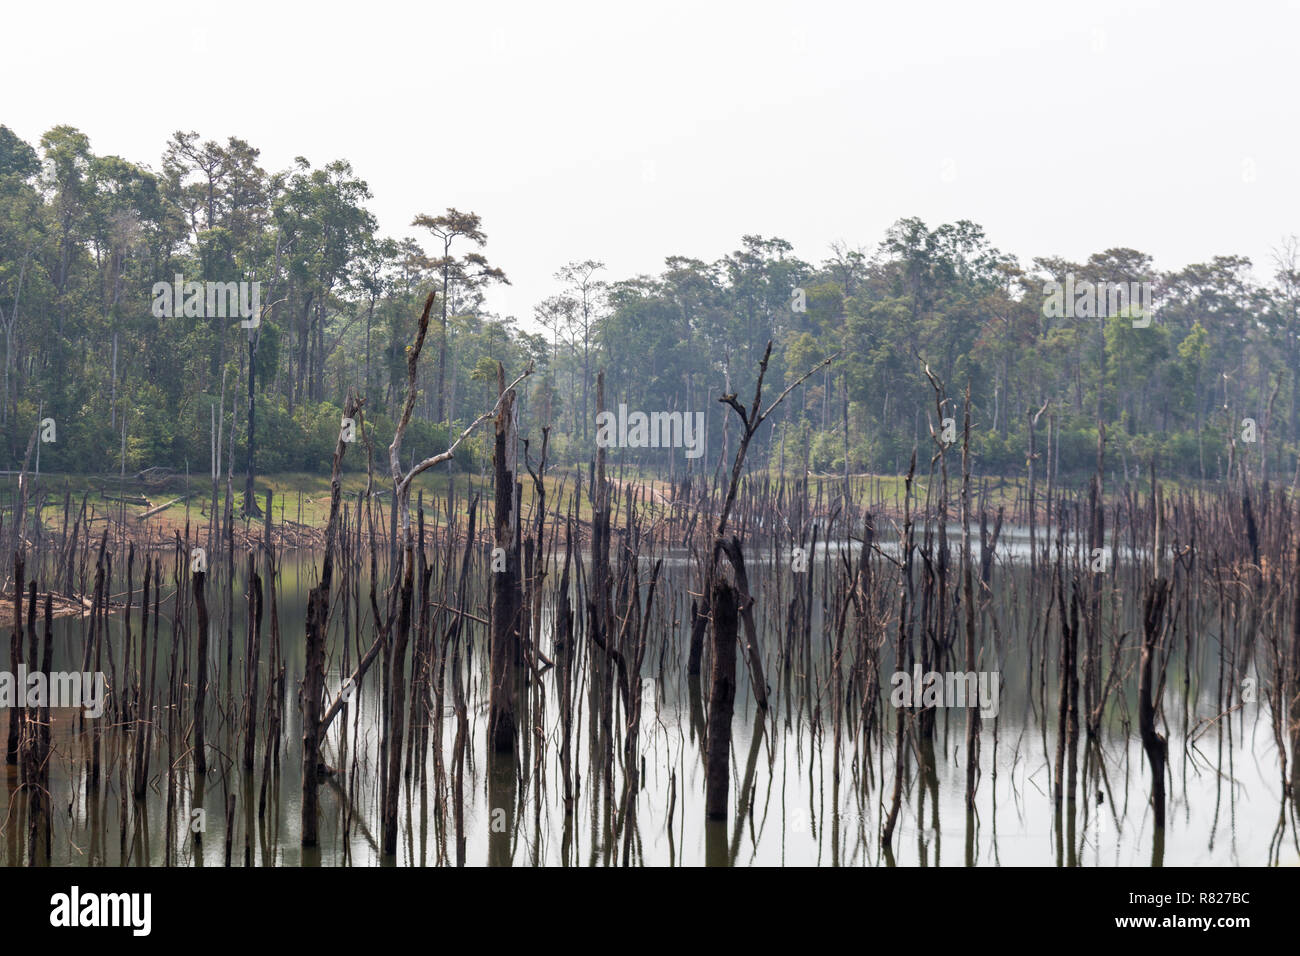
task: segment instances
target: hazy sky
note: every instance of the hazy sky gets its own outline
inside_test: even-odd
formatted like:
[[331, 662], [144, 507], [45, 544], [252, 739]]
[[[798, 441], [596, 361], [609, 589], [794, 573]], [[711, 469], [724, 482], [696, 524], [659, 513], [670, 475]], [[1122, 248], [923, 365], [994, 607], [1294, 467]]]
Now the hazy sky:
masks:
[[820, 262], [833, 239], [873, 247], [893, 220], [914, 214], [931, 225], [966, 217], [982, 224], [995, 245], [1022, 258], [1051, 254], [1075, 258], [1118, 244], [1142, 249], [1164, 269], [1226, 253], [1250, 255], [1261, 278], [1270, 273], [1269, 252], [1285, 234], [1300, 233], [1300, 2], [1252, 3], [693, 2], [613, 3], [200, 3], [9, 3], [0, 68], [0, 121], [33, 144], [53, 124], [71, 124], [89, 135], [93, 149], [158, 167], [166, 139], [174, 129], [196, 129], [205, 138], [243, 137], [261, 150], [266, 169], [284, 168], [301, 154], [318, 166], [345, 157], [375, 193], [370, 206], [387, 235], [417, 235], [410, 218], [453, 206], [482, 215], [491, 258], [515, 283], [488, 295], [490, 308], [528, 320], [535, 301], [557, 290], [553, 272], [570, 259], [602, 258], [612, 279], [657, 270], [672, 253], [712, 260], [739, 247], [742, 234], [780, 235], [806, 260]]

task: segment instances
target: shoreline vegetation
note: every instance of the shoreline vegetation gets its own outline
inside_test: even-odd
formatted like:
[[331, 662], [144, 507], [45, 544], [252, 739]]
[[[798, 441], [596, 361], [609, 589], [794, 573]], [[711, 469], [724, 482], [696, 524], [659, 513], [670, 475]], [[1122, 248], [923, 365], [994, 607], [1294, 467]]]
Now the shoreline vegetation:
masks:
[[[55, 474], [42, 474], [34, 484], [26, 548], [37, 548], [41, 536], [53, 537], [64, 551], [93, 548], [107, 529], [109, 542], [117, 549], [160, 552], [173, 550], [178, 540], [202, 541], [213, 530], [243, 551], [270, 542], [277, 551], [319, 555], [326, 543], [331, 496], [329, 479], [302, 473], [258, 476], [258, 497], [275, 501], [270, 520], [233, 515], [223, 489], [214, 523], [206, 489], [180, 475], [157, 478]], [[907, 519], [907, 476], [864, 474], [841, 475], [809, 474], [805, 486], [794, 474], [747, 473], [740, 483], [740, 493], [781, 498], [798, 491], [810, 497], [806, 517], [811, 522], [833, 522], [847, 495], [884, 527], [896, 528]], [[609, 479], [614, 502], [636, 499], [641, 531], [663, 547], [683, 546], [682, 529], [703, 516], [717, 517], [717, 489], [705, 496], [701, 478], [680, 482], [626, 473]], [[463, 545], [469, 500], [493, 493], [491, 475], [424, 474], [418, 488], [427, 498], [457, 501], [455, 513], [428, 514], [422, 524], [429, 537], [453, 525], [454, 544]], [[1005, 533], [1030, 527], [1028, 479], [997, 476], [974, 481], [971, 492], [976, 514], [1000, 513]], [[582, 491], [583, 476], [579, 470], [552, 469], [543, 479], [544, 493], [532, 482], [520, 486], [520, 504], [526, 525], [539, 505]], [[339, 477], [340, 498], [358, 507], [369, 483], [382, 528], [387, 528], [392, 491], [353, 473]], [[572, 501], [572, 522], [579, 547], [591, 544], [593, 500], [585, 493]], [[1223, 494], [1223, 482], [1161, 481], [1167, 493], [1185, 492], [1193, 500]], [[89, 594], [54, 593], [54, 616], [82, 614], [92, 606]], [[1109, 508], [1123, 507], [1143, 486], [1128, 483], [1103, 492], [1100, 503]], [[0, 627], [12, 626], [12, 580], [0, 581]], [[1050, 527], [1050, 508], [1039, 487], [1033, 523]], [[961, 535], [955, 491], [947, 503], [949, 536]], [[609, 517], [610, 530], [626, 531], [630, 520], [625, 508], [615, 508]], [[921, 500], [929, 499], [929, 482], [914, 476], [910, 494]], [[1296, 502], [1295, 488], [1273, 486], [1283, 502]], [[1060, 493], [1087, 492], [1089, 482], [1061, 486]], [[0, 484], [0, 516], [14, 507]], [[490, 545], [491, 530], [478, 527], [477, 542]], [[74, 544], [68, 537], [69, 527], [81, 536]]]
[[[81, 515], [82, 529], [110, 527], [112, 540], [133, 543], [139, 548], [170, 548], [175, 532], [183, 535], [187, 524], [198, 530], [211, 524], [210, 492], [194, 478], [187, 484], [184, 475], [173, 475], [162, 483], [118, 476], [50, 473], [33, 482], [43, 534], [56, 534], [69, 526], [69, 516]], [[302, 473], [257, 476], [257, 497], [262, 500], [270, 490], [276, 503], [269, 530], [278, 550], [309, 550], [323, 548], [330, 507], [330, 478]], [[628, 472], [609, 477], [620, 498], [632, 489], [651, 514], [662, 521], [691, 511], [690, 484]], [[902, 521], [906, 476], [864, 473], [847, 475], [851, 496], [861, 507], [886, 520]], [[1006, 525], [1028, 527], [1027, 478], [995, 476], [978, 479], [971, 492], [984, 510], [1004, 509]], [[491, 491], [490, 475], [444, 474], [423, 475], [417, 487], [429, 498], [446, 498], [450, 484], [470, 496]], [[811, 497], [823, 503], [813, 508], [811, 517], [829, 518], [845, 487], [845, 475], [809, 473], [806, 480]], [[545, 477], [546, 495], [552, 499], [582, 485], [585, 476], [577, 469], [552, 468]], [[741, 488], [794, 489], [800, 480], [799, 475], [748, 472]], [[245, 518], [235, 513], [233, 525], [236, 541], [248, 546], [266, 538], [265, 518]], [[345, 474], [340, 477], [341, 498], [355, 502], [368, 486], [365, 474]], [[1222, 482], [1161, 481], [1167, 489], [1212, 495]], [[592, 501], [586, 496], [576, 504], [574, 523], [590, 534]], [[1142, 482], [1104, 491], [1103, 502], [1113, 506]], [[521, 506], [528, 512], [537, 502], [537, 488], [530, 482], [521, 488]], [[374, 480], [372, 495], [384, 510], [393, 491]], [[0, 481], [0, 509], [12, 508], [13, 478], [7, 485]], [[929, 482], [919, 477], [913, 480], [913, 494], [925, 498]], [[611, 516], [611, 528], [624, 528], [628, 517], [622, 511]], [[447, 514], [427, 519], [430, 528], [447, 525]], [[1046, 520], [1046, 503], [1037, 501], [1037, 521]], [[461, 499], [457, 518], [464, 521], [468, 499]], [[224, 482], [217, 516], [224, 523]], [[1087, 489], [1087, 478], [1063, 489]], [[706, 478], [696, 475], [693, 487], [697, 494]], [[1295, 488], [1282, 486], [1289, 499], [1295, 497]]]
[[[1186, 743], [1213, 730], [1220, 739], [1216, 780], [1233, 779], [1233, 717], [1249, 705], [1271, 725], [1281, 812], [1266, 853], [1275, 864], [1290, 844], [1286, 806], [1300, 797], [1300, 522], [1293, 494], [1238, 463], [1235, 479], [1200, 489], [1162, 482], [1153, 461], [1146, 481], [1109, 482], [1103, 428], [1090, 481], [1080, 486], [1031, 455], [1023, 483], [974, 474], [971, 386], [957, 402], [926, 365], [939, 420], [926, 452], [913, 448], [905, 478], [774, 476], [745, 470], [752, 441], [784, 401], [836, 359], [832, 353], [774, 397], [763, 394], [772, 343], [759, 363], [751, 402], [724, 395], [729, 428], [714, 470], [639, 482], [600, 444], [587, 471], [548, 467], [549, 427], [535, 446], [520, 428], [517, 388], [535, 371], [532, 362], [511, 382], [498, 362], [495, 400], [439, 453], [403, 464], [403, 441], [418, 399], [419, 364], [436, 295], [428, 294], [407, 359], [407, 388], [382, 480], [370, 452], [365, 483], [342, 470], [364, 404], [350, 388], [331, 461], [326, 525], [318, 527], [325, 490], [310, 477], [238, 502], [231, 471], [197, 493], [154, 471], [136, 476], [150, 488], [86, 485], [74, 504], [72, 480], [20, 475], [1, 532], [12, 560], [10, 669], [41, 659], [48, 673], [56, 642], [54, 592], [71, 598], [79, 619], [62, 631], [64, 648], [109, 678], [111, 717], [64, 740], [72, 794], [85, 793], [92, 842], [103, 801], [121, 800], [119, 861], [149, 843], [148, 801], [165, 793], [162, 864], [203, 850], [178, 827], [185, 807], [211, 784], [226, 789], [225, 864], [230, 865], [242, 805], [246, 865], [268, 801], [301, 787], [295, 836], [305, 859], [318, 862], [329, 833], [359, 827], [383, 860], [435, 837], [438, 863], [465, 864], [476, 783], [469, 747], [484, 748], [489, 815], [488, 864], [509, 865], [531, 799], [536, 857], [543, 846], [542, 805], [563, 806], [562, 861], [572, 862], [579, 801], [589, 802], [605, 864], [646, 862], [640, 826], [657, 826], [643, 783], [669, 772], [669, 834], [681, 775], [683, 810], [706, 827], [705, 862], [734, 864], [755, 802], [762, 741], [792, 718], [826, 746], [836, 806], [846, 772], [854, 799], [872, 797], [880, 814], [854, 837], [890, 864], [911, 822], [901, 807], [910, 786], [938, 812], [938, 758], [960, 734], [968, 866], [977, 860], [980, 808], [997, 776], [1001, 707], [934, 708], [927, 692], [891, 701], [890, 672], [979, 674], [1013, 666], [1042, 732], [1043, 768], [1050, 767], [1056, 863], [1073, 867], [1085, 856], [1093, 795], [1113, 791], [1108, 737], [1140, 742], [1149, 778], [1123, 769], [1128, 788], [1150, 788], [1152, 866], [1166, 859], [1166, 806], [1186, 797]], [[51, 816], [53, 739], [42, 707], [11, 708], [7, 759], [19, 767], [28, 862], [51, 861], [54, 829], [82, 825]], [[491, 474], [438, 473], [482, 425], [491, 445]], [[676, 749], [665, 749], [661, 690], [684, 690], [689, 714]], [[279, 760], [295, 686], [301, 741], [281, 776]], [[347, 718], [358, 690], [381, 704], [369, 728]], [[1169, 696], [1170, 671], [1195, 665], [1197, 686]], [[735, 730], [753, 719], [742, 779]], [[433, 796], [434, 819], [412, 820], [412, 803]], [[596, 416], [607, 410], [605, 371], [596, 372]], [[287, 551], [306, 547], [300, 573], [285, 574]], [[274, 859], [281, 838], [262, 831], [262, 860]], [[1007, 560], [1024, 524], [1023, 562]]]
[[[957, 429], [957, 402], [933, 400], [935, 382], [971, 389], [971, 449], [977, 472], [1017, 475], [1035, 458], [1061, 475], [1088, 475], [1101, 441], [1112, 473], [1131, 481], [1153, 465], [1162, 479], [1233, 480], [1249, 475], [1289, 482], [1300, 470], [1300, 237], [1281, 237], [1267, 263], [1228, 253], [1169, 269], [1141, 250], [1114, 246], [1072, 262], [1043, 249], [1008, 252], [972, 220], [930, 224], [914, 217], [876, 225], [869, 245], [834, 241], [806, 260], [783, 238], [750, 233], [709, 261], [668, 250], [657, 274], [614, 276], [600, 259], [554, 260], [553, 284], [520, 315], [493, 312], [492, 291], [509, 282], [478, 213], [460, 210], [414, 214], [402, 236], [383, 235], [368, 206], [373, 197], [360, 172], [344, 159], [268, 171], [258, 147], [233, 135], [221, 142], [179, 129], [162, 144], [160, 164], [98, 154], [83, 131], [56, 125], [31, 144], [0, 124], [0, 468], [74, 473], [87, 465], [128, 474], [164, 468], [233, 479], [240, 512], [256, 513], [260, 475], [324, 471], [350, 390], [357, 390], [380, 471], [408, 395], [405, 357], [422, 303], [432, 293], [427, 353], [404, 429], [408, 450], [443, 449], [472, 413], [495, 401], [495, 368], [537, 367], [518, 392], [519, 434], [537, 441], [546, 427], [551, 467], [588, 469], [597, 445], [596, 377], [605, 372], [608, 411], [645, 474], [670, 475], [729, 456], [727, 394], [749, 394], [759, 362], [770, 363], [769, 390], [781, 388], [822, 357], [835, 354], [754, 441], [748, 461], [755, 470], [820, 474], [906, 473], [908, 457], [936, 429]], [[472, 439], [457, 453], [456, 469], [486, 474], [491, 445]], [[662, 441], [672, 419], [691, 459]], [[349, 456], [345, 476], [367, 467], [361, 450]], [[644, 413], [651, 423], [643, 437], [629, 421]]]

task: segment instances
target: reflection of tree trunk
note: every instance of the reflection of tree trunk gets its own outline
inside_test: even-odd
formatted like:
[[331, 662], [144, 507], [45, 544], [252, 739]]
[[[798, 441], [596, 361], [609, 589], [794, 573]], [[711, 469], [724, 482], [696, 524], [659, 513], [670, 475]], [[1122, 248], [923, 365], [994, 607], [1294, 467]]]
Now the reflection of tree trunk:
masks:
[[737, 601], [735, 589], [720, 580], [715, 585], [713, 593], [713, 621], [712, 671], [708, 723], [706, 785], [706, 810], [709, 820], [725, 820], [728, 814], [729, 764], [732, 719], [736, 686], [735, 665], [737, 634]]
[[515, 827], [514, 823], [516, 795], [516, 767], [513, 755], [488, 753], [488, 815], [488, 866], [509, 867], [512, 863], [512, 846]]
[[688, 676], [696, 678], [700, 674], [704, 637], [708, 624], [708, 614], [699, 612], [696, 601], [692, 601], [690, 638], [688, 664]]
[[698, 741], [701, 752], [701, 757], [706, 759], [707, 745], [707, 726], [704, 712], [701, 682], [698, 674], [688, 675], [688, 696], [690, 725], [693, 739]]
[[1157, 828], [1154, 833], [1153, 840], [1153, 846], [1151, 866], [1154, 868], [1163, 866], [1165, 835], [1163, 828]]
[[[922, 866], [930, 866], [929, 849], [933, 843], [934, 851], [933, 865], [939, 866], [940, 848], [938, 805], [938, 783], [936, 759], [933, 739], [922, 735], [917, 738], [918, 778], [916, 815], [917, 827], [916, 835], [918, 858]], [[925, 825], [925, 810], [927, 795], [931, 799], [931, 824], [928, 829]]]
[[705, 824], [706, 856], [705, 865], [711, 867], [726, 867], [730, 864], [727, 824], [723, 821], [710, 821]]
[[[748, 816], [752, 809], [750, 799], [753, 792], [758, 759], [765, 730], [764, 716], [765, 712], [761, 709], [756, 709], [751, 732], [751, 741], [738, 800], [737, 826], [734, 832], [731, 848], [730, 863], [734, 866], [739, 852], [741, 829], [740, 822]], [[838, 793], [838, 781], [835, 792]], [[833, 805], [838, 806], [837, 801]]]
[[[204, 808], [206, 797], [206, 777], [201, 774], [196, 777], [190, 805], [196, 809]], [[196, 868], [201, 868], [203, 865], [202, 841], [203, 827], [196, 830], [191, 828], [194, 846], [193, 863]], [[92, 802], [92, 807], [97, 806], [97, 801]]]

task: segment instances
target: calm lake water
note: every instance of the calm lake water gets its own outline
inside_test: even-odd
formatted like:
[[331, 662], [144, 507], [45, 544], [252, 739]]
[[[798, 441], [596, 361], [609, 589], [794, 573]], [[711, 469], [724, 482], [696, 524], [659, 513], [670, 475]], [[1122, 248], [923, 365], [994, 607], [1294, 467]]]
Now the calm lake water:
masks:
[[[741, 655], [732, 742], [731, 822], [706, 823], [701, 712], [692, 710], [692, 682], [685, 676], [693, 573], [684, 554], [665, 559], [642, 673], [643, 705], [638, 751], [643, 768], [630, 859], [652, 865], [1151, 865], [1155, 840], [1149, 771], [1138, 736], [1136, 696], [1137, 636], [1128, 635], [1117, 663], [1122, 680], [1106, 711], [1100, 748], [1088, 748], [1080, 719], [1079, 798], [1057, 822], [1051, 791], [1056, 744], [1055, 644], [1049, 645], [1045, 695], [1040, 694], [1043, 587], [1030, 599], [1024, 532], [1005, 531], [992, 585], [1001, 641], [985, 633], [984, 669], [1000, 675], [997, 716], [981, 724], [981, 774], [975, 814], [965, 811], [965, 709], [939, 709], [934, 729], [934, 775], [918, 775], [918, 753], [911, 742], [892, 858], [881, 851], [879, 836], [893, 790], [895, 709], [889, 704], [894, 619], [881, 658], [884, 734], [863, 748], [856, 709], [843, 730], [837, 774], [830, 636], [826, 631], [827, 559], [838, 560], [839, 544], [813, 554], [813, 646], [784, 663], [782, 651], [792, 579], [775, 573], [774, 555], [759, 548], [748, 558], [772, 707], [759, 716]], [[172, 824], [176, 865], [223, 866], [230, 795], [235, 798], [232, 862], [236, 865], [430, 865], [456, 862], [454, 815], [435, 788], [434, 748], [450, 757], [457, 727], [448, 693], [442, 735], [422, 753], [426, 779], [402, 787], [399, 853], [388, 859], [379, 851], [379, 664], [371, 670], [348, 710], [330, 729], [324, 760], [343, 771], [321, 784], [320, 849], [299, 846], [301, 723], [296, 701], [302, 674], [306, 591], [315, 580], [316, 558], [284, 557], [277, 598], [286, 669], [280, 770], [259, 820], [263, 744], [251, 775], [241, 769], [238, 729], [242, 680], [236, 677], [228, 709], [223, 586], [210, 580], [209, 773], [198, 787], [186, 752], [191, 716], [187, 697], [169, 759], [165, 718], [159, 708], [149, 794], [142, 803], [122, 794], [119, 734], [105, 730], [102, 785], [93, 793], [84, 774], [90, 732], [79, 732], [76, 711], [54, 711], [52, 862], [57, 865], [161, 865], [166, 857], [168, 759], [177, 765]], [[1237, 660], [1231, 679], [1258, 678], [1256, 698], [1221, 718], [1219, 638], [1214, 608], [1199, 610], [1190, 656], [1181, 634], [1171, 655], [1163, 702], [1170, 761], [1168, 821], [1159, 860], [1168, 865], [1259, 865], [1300, 862], [1293, 813], [1282, 803], [1278, 754], [1267, 699], [1253, 660]], [[561, 767], [560, 668], [545, 668], [540, 679], [545, 717], [513, 759], [486, 755], [487, 628], [471, 620], [465, 637], [469, 743], [464, 773], [464, 852], [467, 865], [611, 865], [624, 860], [621, 839], [615, 846], [599, 761], [591, 749], [589, 648], [578, 653], [572, 751], [579, 790], [571, 816], [565, 815]], [[15, 767], [6, 766], [0, 793], [0, 859], [12, 867], [24, 861]], [[74, 617], [57, 621], [55, 668], [79, 668], [87, 623]], [[335, 589], [327, 681], [331, 699], [341, 684], [341, 602]], [[246, 608], [242, 580], [236, 580], [233, 623], [235, 674], [243, 671]], [[158, 684], [170, 665], [172, 586], [164, 580]], [[553, 591], [547, 591], [540, 649], [555, 661]], [[1137, 599], [1121, 589], [1112, 620], [1133, 630]], [[622, 736], [613, 745], [615, 802], [623, 789]], [[205, 830], [196, 842], [190, 827], [195, 807], [206, 810]], [[267, 688], [268, 611], [259, 697]], [[119, 648], [123, 616], [115, 614], [109, 644]], [[133, 629], [138, 635], [139, 564]], [[1112, 638], [1109, 603], [1104, 645]], [[486, 620], [488, 607], [467, 609]]]

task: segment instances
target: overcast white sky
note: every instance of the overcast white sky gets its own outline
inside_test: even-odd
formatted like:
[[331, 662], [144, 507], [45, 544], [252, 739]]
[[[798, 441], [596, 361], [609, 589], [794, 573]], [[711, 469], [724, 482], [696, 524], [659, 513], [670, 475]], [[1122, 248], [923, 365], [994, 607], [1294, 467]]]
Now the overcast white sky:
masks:
[[1300, 233], [1300, 3], [787, 2], [517, 3], [180, 2], [6, 4], [0, 74], [0, 121], [33, 144], [49, 126], [71, 123], [89, 135], [93, 149], [158, 167], [165, 141], [174, 129], [197, 129], [204, 138], [242, 137], [261, 149], [265, 168], [283, 168], [301, 154], [317, 165], [346, 157], [375, 194], [371, 206], [387, 235], [415, 235], [410, 218], [453, 206], [481, 214], [489, 240], [487, 254], [515, 283], [488, 296], [491, 308], [527, 320], [536, 301], [558, 289], [551, 274], [568, 259], [603, 258], [612, 279], [657, 270], [670, 253], [711, 260], [737, 248], [746, 232], [781, 236], [806, 260], [821, 261], [832, 239], [873, 246], [893, 220], [915, 214], [931, 225], [966, 217], [982, 224], [995, 244], [1023, 260], [1050, 253], [1078, 259], [1116, 244], [1142, 249], [1166, 269], [1226, 253], [1249, 254], [1266, 277], [1270, 251], [1285, 234]]

